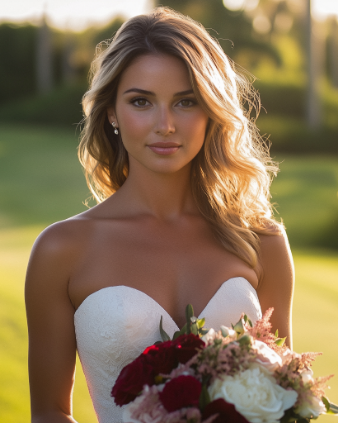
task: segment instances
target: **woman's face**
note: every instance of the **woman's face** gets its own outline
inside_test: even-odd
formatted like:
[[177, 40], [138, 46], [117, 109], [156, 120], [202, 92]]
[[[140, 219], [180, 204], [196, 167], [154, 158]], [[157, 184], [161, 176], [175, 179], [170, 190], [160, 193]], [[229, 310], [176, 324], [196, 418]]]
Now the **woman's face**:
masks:
[[206, 114], [198, 103], [194, 95], [186, 66], [180, 59], [169, 55], [156, 54], [140, 56], [122, 73], [118, 88], [115, 108], [111, 107], [107, 110], [110, 123], [115, 122], [121, 134], [123, 143], [129, 155], [130, 171], [137, 163], [152, 171], [163, 173], [173, 173], [189, 165], [203, 145], [208, 119]]

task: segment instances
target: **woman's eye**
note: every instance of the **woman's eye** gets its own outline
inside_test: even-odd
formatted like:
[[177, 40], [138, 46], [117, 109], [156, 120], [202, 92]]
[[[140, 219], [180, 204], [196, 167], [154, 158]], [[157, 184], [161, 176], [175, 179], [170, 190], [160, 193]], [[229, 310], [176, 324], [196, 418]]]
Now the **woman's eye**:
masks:
[[196, 103], [193, 100], [189, 99], [184, 99], [180, 101], [179, 104], [184, 107], [190, 107], [194, 105]]
[[133, 98], [132, 103], [135, 105], [139, 107], [143, 107], [147, 105], [148, 101], [146, 99], [142, 98], [136, 98], [138, 99], [134, 99]]

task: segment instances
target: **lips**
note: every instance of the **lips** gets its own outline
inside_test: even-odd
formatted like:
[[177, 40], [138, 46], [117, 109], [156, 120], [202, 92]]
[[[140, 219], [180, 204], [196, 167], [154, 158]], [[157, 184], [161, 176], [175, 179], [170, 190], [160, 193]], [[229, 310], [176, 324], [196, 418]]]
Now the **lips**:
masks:
[[161, 155], [168, 155], [173, 154], [178, 151], [181, 146], [180, 144], [173, 142], [159, 142], [148, 145], [148, 147], [155, 153]]

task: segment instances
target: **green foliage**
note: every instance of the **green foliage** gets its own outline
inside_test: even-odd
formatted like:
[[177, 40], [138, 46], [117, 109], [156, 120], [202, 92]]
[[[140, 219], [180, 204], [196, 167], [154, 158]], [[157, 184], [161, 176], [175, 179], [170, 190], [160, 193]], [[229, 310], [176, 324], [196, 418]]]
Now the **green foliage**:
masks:
[[33, 94], [36, 88], [35, 71], [36, 54], [35, 43], [37, 36], [37, 28], [31, 25], [21, 26], [15, 26], [11, 24], [2, 24], [0, 27], [0, 52], [1, 56], [0, 77], [0, 105], [17, 98], [21, 98]]
[[327, 415], [328, 414], [334, 414], [332, 415], [338, 414], [338, 406], [334, 404], [329, 402], [329, 401], [326, 397], [322, 397], [322, 400], [326, 408]]
[[243, 334], [244, 332], [244, 321], [245, 320], [241, 319], [233, 326], [233, 329], [237, 334], [239, 336]]
[[117, 17], [111, 22], [107, 25], [102, 28], [98, 29], [93, 37], [93, 41], [94, 45], [96, 45], [105, 40], [109, 41], [110, 40], [112, 39], [118, 29], [120, 28], [124, 21], [124, 19]]
[[[197, 319], [194, 315], [194, 311], [192, 305], [188, 303], [185, 310], [186, 322], [180, 330], [175, 332], [173, 336], [173, 340], [184, 334], [189, 334], [191, 333], [197, 336], [201, 337], [207, 333], [208, 329], [204, 328], [205, 318]], [[164, 331], [162, 331], [166, 334], [162, 337], [163, 341], [165, 340], [169, 340], [170, 338]], [[163, 330], [162, 326], [162, 317], [161, 315], [160, 328], [161, 335], [162, 335], [161, 328]]]
[[280, 347], [282, 347], [284, 345], [286, 338], [286, 337], [282, 338], [279, 338], [275, 340], [275, 344]]
[[55, 221], [67, 218], [71, 214], [76, 214], [87, 209], [82, 203], [90, 195], [82, 174], [81, 167], [77, 159], [77, 141], [76, 129], [66, 130], [55, 127], [39, 127], [19, 125], [15, 126], [0, 126], [0, 228], [6, 228], [29, 225], [34, 226], [47, 226]]
[[280, 117], [284, 117], [288, 116], [290, 118], [302, 120], [305, 116], [306, 94], [305, 86], [301, 84], [291, 84], [286, 82], [282, 83], [274, 82], [266, 82], [262, 80], [255, 81], [254, 86], [259, 92], [261, 99], [262, 106], [266, 111], [268, 115], [270, 114], [277, 115]]
[[163, 342], [169, 341], [170, 340], [170, 336], [167, 334], [163, 328], [163, 316], [161, 316], [160, 323], [159, 327], [161, 336]]
[[277, 210], [284, 222], [292, 248], [337, 248], [338, 228], [338, 199], [337, 195], [338, 177], [338, 165], [336, 156], [327, 157], [317, 156], [302, 156], [298, 157], [279, 154], [276, 159], [280, 162], [281, 172], [274, 181], [271, 188], [272, 200], [276, 205]]
[[[39, 27], [28, 24], [16, 25], [4, 23], [0, 25], [0, 52], [1, 56], [0, 77], [0, 107], [6, 105], [3, 110], [11, 109], [6, 112], [9, 121], [13, 119], [13, 115], [17, 109], [21, 113], [21, 121], [42, 122], [47, 117], [46, 123], [59, 123], [62, 114], [64, 123], [67, 119], [66, 112], [70, 113], [70, 119], [78, 109], [74, 103], [78, 98], [77, 92], [70, 85], [68, 89], [69, 93], [64, 92], [62, 96], [70, 98], [70, 103], [64, 112], [57, 110], [55, 119], [48, 115], [48, 111], [55, 112], [56, 107], [52, 108], [48, 101], [57, 96], [54, 91], [49, 97], [35, 98], [37, 87], [37, 77], [36, 58], [38, 34]], [[81, 33], [71, 33], [49, 28], [51, 37], [52, 77], [56, 92], [60, 90], [60, 85], [67, 83], [63, 68], [66, 62], [71, 69], [73, 81], [77, 84], [86, 81], [91, 62], [94, 57], [96, 45], [101, 41], [111, 38], [123, 22], [123, 18], [117, 18], [104, 27], [91, 27]], [[16, 105], [17, 100], [28, 99], [21, 105]], [[82, 88], [81, 96], [86, 89]]]
[[237, 12], [232, 12], [224, 7], [222, 0], [208, 0], [207, 5], [205, 0], [168, 0], [164, 2], [159, 0], [154, 3], [159, 6], [167, 6], [182, 13], [203, 24], [208, 30], [212, 36], [218, 40], [223, 49], [232, 59], [236, 60], [242, 51], [249, 51], [256, 56], [255, 62], [260, 58], [267, 56], [273, 60], [278, 67], [281, 63], [281, 57], [277, 49], [268, 41], [253, 36], [251, 19], [241, 11]]
[[305, 155], [319, 153], [328, 153], [337, 155], [338, 151], [338, 129], [329, 128], [328, 126], [316, 129], [309, 128], [304, 120], [295, 119], [291, 117], [287, 117], [270, 114], [264, 115], [264, 111], [257, 121], [257, 125], [263, 138], [268, 139], [271, 144], [271, 149], [272, 155], [283, 153], [292, 153], [300, 155]]
[[202, 384], [202, 388], [199, 400], [199, 405], [202, 411], [204, 410], [204, 409], [211, 401], [210, 397], [206, 384]]
[[55, 87], [50, 93], [44, 95], [28, 97], [24, 100], [11, 102], [0, 107], [0, 122], [38, 123], [44, 125], [48, 124], [68, 126], [77, 124], [82, 120], [83, 116], [81, 102], [82, 97], [87, 89], [87, 84], [80, 82]]

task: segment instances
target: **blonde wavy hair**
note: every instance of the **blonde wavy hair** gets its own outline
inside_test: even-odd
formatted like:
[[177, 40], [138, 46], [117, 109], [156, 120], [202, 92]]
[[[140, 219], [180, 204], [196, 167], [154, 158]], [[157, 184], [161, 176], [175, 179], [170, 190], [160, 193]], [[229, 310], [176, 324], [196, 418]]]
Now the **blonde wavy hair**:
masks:
[[120, 76], [136, 57], [148, 54], [168, 54], [180, 58], [187, 66], [193, 91], [198, 101], [209, 117], [204, 145], [193, 161], [191, 173], [193, 195], [200, 213], [209, 223], [224, 248], [238, 256], [252, 267], [256, 265], [259, 252], [259, 234], [272, 234], [281, 231], [282, 225], [274, 220], [270, 200], [270, 184], [278, 169], [270, 158], [268, 149], [261, 138], [250, 114], [253, 109], [259, 112], [260, 105], [259, 98], [247, 78], [237, 71], [234, 62], [226, 56], [219, 44], [205, 29], [202, 25], [168, 8], [158, 7], [151, 13], [134, 17], [123, 24], [107, 47], [98, 52], [92, 66], [92, 78], [90, 88], [83, 97], [84, 123], [78, 154], [85, 171], [88, 186], [99, 203], [121, 187], [128, 176], [129, 162], [121, 137], [115, 135], [107, 117], [107, 108], [115, 104], [116, 94]]

